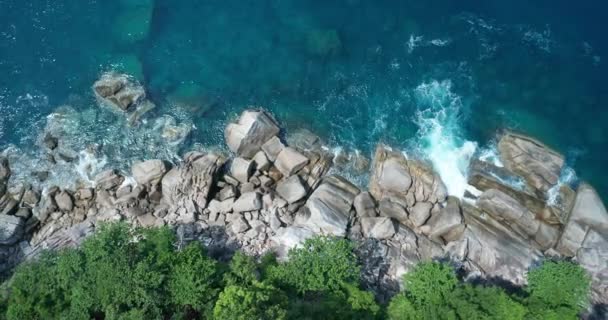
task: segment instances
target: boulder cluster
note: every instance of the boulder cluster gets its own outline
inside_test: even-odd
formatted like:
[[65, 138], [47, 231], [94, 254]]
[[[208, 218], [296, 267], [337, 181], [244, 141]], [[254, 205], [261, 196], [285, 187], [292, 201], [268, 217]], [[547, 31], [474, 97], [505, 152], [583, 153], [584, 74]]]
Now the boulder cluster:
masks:
[[[54, 249], [77, 245], [101, 222], [122, 220], [138, 226], [170, 225], [176, 229], [180, 241], [203, 241], [214, 254], [221, 255], [238, 248], [254, 256], [273, 250], [284, 260], [288, 250], [315, 235], [346, 237], [356, 242], [365, 282], [381, 295], [397, 291], [400, 277], [419, 261], [431, 259], [449, 259], [473, 275], [484, 278], [499, 278], [518, 284], [524, 284], [526, 271], [545, 257], [570, 257], [576, 259], [592, 276], [595, 302], [608, 303], [608, 214], [600, 198], [591, 186], [583, 183], [575, 190], [559, 181], [564, 165], [564, 157], [530, 137], [508, 132], [501, 136], [498, 147], [502, 167], [476, 160], [471, 163], [469, 181], [472, 190], [461, 199], [449, 196], [441, 179], [425, 161], [409, 158], [385, 145], [378, 145], [371, 166], [368, 190], [362, 190], [342, 176], [329, 173], [335, 159], [317, 136], [305, 131], [285, 140], [281, 128], [271, 114], [261, 109], [248, 109], [233, 123], [227, 125], [224, 134], [231, 156], [210, 152], [190, 152], [176, 165], [157, 159], [134, 163], [129, 173], [107, 170], [95, 176], [94, 186], [68, 190], [56, 187], [39, 190], [25, 186], [11, 186], [9, 162], [0, 158], [0, 267], [6, 270], [22, 259], [35, 256], [42, 249]], [[96, 92], [105, 99], [128, 110], [136, 99], [122, 99], [124, 85], [95, 85]]]

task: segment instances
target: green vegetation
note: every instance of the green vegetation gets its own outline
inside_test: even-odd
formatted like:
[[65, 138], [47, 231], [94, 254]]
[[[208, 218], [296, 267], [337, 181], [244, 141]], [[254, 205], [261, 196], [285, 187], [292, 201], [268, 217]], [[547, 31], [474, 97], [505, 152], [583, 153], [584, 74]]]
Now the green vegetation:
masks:
[[549, 261], [529, 273], [529, 284], [526, 290], [526, 295], [509, 295], [501, 288], [490, 286], [475, 286], [459, 281], [451, 267], [437, 262], [421, 263], [403, 277], [406, 291], [394, 297], [387, 308], [388, 318], [392, 320], [427, 319], [503, 319], [507, 320], [530, 319], [577, 319], [577, 315], [588, 305], [589, 279], [582, 268], [574, 263], [565, 261], [561, 262]]
[[450, 266], [434, 262], [421, 263], [404, 276], [405, 291], [395, 296], [387, 306], [378, 305], [371, 292], [362, 290], [359, 281], [360, 269], [356, 262], [351, 243], [347, 240], [321, 237], [310, 239], [299, 248], [289, 252], [289, 261], [280, 263], [271, 254], [257, 260], [238, 252], [228, 264], [210, 259], [198, 243], [193, 243], [180, 250], [176, 248], [174, 235], [168, 228], [134, 229], [120, 223], [103, 226], [94, 236], [87, 239], [80, 248], [45, 254], [35, 261], [26, 263], [19, 267], [10, 281], [0, 286], [0, 319], [269, 319], [562, 319], [573, 319], [586, 307], [590, 279], [579, 266], [570, 262], [547, 262], [529, 273], [529, 285], [519, 294], [508, 294], [499, 287], [471, 285], [460, 281]]

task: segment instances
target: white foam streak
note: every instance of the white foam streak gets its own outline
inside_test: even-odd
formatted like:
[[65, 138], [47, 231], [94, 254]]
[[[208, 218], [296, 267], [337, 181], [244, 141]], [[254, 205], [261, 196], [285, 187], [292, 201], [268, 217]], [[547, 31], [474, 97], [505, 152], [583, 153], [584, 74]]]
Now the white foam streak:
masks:
[[435, 170], [440, 176], [447, 189], [449, 194], [458, 197], [463, 197], [465, 192], [469, 187], [467, 180], [467, 175], [469, 163], [477, 148], [477, 143], [465, 140], [460, 135], [459, 121], [462, 114], [463, 105], [459, 96], [451, 91], [451, 80], [441, 81], [420, 84], [415, 90], [415, 95], [419, 110], [417, 114], [417, 122], [419, 126], [419, 138], [422, 144], [419, 148], [432, 164]]

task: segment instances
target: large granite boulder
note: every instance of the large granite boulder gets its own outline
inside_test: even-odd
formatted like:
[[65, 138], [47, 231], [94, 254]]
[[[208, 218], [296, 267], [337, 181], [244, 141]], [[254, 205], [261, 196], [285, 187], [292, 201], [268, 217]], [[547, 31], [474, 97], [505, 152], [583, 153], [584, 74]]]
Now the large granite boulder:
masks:
[[307, 165], [309, 161], [309, 159], [295, 149], [290, 147], [285, 147], [278, 155], [275, 164], [277, 168], [284, 176], [288, 176], [292, 175], [296, 173]]
[[509, 281], [517, 285], [525, 284], [525, 275], [527, 270], [536, 262], [540, 261], [543, 256], [542, 252], [504, 224], [469, 204], [465, 202], [461, 205], [466, 227], [460, 240], [451, 242], [446, 249], [452, 258], [457, 261], [461, 261], [470, 272], [479, 272], [480, 276], [489, 278], [496, 277]]
[[350, 212], [353, 204], [354, 199], [359, 192], [358, 188], [343, 178], [338, 176], [327, 176], [323, 181], [307, 200], [305, 208], [309, 215], [304, 225], [316, 233], [337, 236], [344, 236], [348, 225]]
[[442, 243], [448, 243], [455, 240], [460, 239], [465, 227], [461, 211], [459, 199], [453, 197], [449, 197], [446, 205], [438, 214], [433, 214], [426, 225], [427, 228], [426, 233], [430, 239]]
[[550, 191], [555, 192], [553, 203], [548, 203], [546, 195], [539, 196], [535, 189], [529, 186], [526, 181], [520, 176], [503, 167], [498, 167], [490, 163], [473, 159], [469, 167], [469, 176], [468, 180], [469, 184], [481, 191], [486, 191], [492, 189], [498, 190], [514, 199], [536, 215], [536, 217], [550, 224], [564, 224], [574, 202], [575, 193], [568, 185], [562, 185], [555, 187]]
[[134, 164], [131, 169], [133, 176], [136, 182], [141, 185], [149, 185], [147, 184], [155, 185], [159, 183], [166, 172], [167, 172], [167, 168], [164, 162], [160, 160], [146, 160], [148, 161], [139, 162]]
[[206, 154], [197, 153], [189, 156], [183, 164], [172, 169], [164, 175], [161, 182], [162, 188], [162, 201], [175, 211], [181, 208], [191, 212], [197, 212], [206, 207], [207, 203], [208, 194], [214, 183], [214, 179], [219, 168], [223, 164], [224, 160], [222, 157], [212, 153]]
[[362, 231], [364, 236], [369, 238], [382, 239], [389, 239], [394, 235], [396, 231], [395, 226], [391, 218], [385, 217], [364, 217], [360, 219]]
[[301, 179], [297, 174], [291, 177], [285, 178], [278, 182], [276, 189], [276, 192], [285, 200], [290, 204], [298, 201], [302, 199], [306, 196], [307, 192], [306, 188], [303, 183]]
[[477, 207], [483, 211], [491, 215], [493, 218], [517, 231], [525, 238], [535, 234], [539, 230], [540, 224], [533, 214], [514, 199], [503, 193], [497, 190], [491, 189], [482, 194], [477, 201]]
[[564, 157], [540, 142], [530, 137], [510, 132], [502, 136], [498, 144], [498, 149], [500, 154], [500, 158], [507, 169], [523, 177], [529, 185], [537, 191], [540, 195], [544, 195], [554, 186], [558, 183], [561, 172], [564, 165]]
[[381, 210], [388, 203], [399, 205], [410, 213], [415, 213], [406, 219], [402, 214], [399, 218], [389, 214], [400, 222], [414, 227], [418, 227], [426, 222], [436, 204], [442, 204], [447, 199], [447, 191], [439, 176], [429, 167], [420, 162], [408, 159], [401, 153], [392, 150], [380, 144], [376, 149], [370, 185], [370, 194], [381, 203], [380, 214], [386, 214], [387, 210]]
[[555, 249], [564, 255], [575, 257], [578, 262], [590, 273], [592, 280], [592, 297], [594, 302], [608, 304], [608, 213], [597, 192], [590, 186], [586, 184], [582, 184], [579, 188], [573, 208], [569, 220], [565, 226], [560, 239]]
[[23, 236], [25, 223], [23, 219], [20, 217], [1, 214], [0, 217], [0, 245], [12, 245], [20, 241]]
[[241, 115], [237, 123], [232, 123], [227, 126], [224, 133], [227, 144], [231, 151], [244, 158], [251, 159], [261, 148], [264, 144], [279, 133], [280, 129], [273, 117], [264, 111], [258, 110], [246, 110]]

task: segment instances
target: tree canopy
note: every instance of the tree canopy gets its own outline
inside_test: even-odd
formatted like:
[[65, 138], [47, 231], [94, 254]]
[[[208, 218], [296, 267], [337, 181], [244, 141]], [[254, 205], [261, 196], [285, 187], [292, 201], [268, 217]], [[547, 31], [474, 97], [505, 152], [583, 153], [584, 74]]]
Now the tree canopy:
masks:
[[122, 223], [103, 225], [78, 248], [43, 253], [38, 259], [20, 265], [10, 280], [0, 286], [0, 319], [248, 319], [391, 319], [395, 320], [426, 319], [575, 319], [588, 305], [590, 279], [581, 267], [570, 261], [548, 261], [528, 272], [529, 285], [517, 293], [509, 293], [499, 287], [469, 284], [459, 279], [451, 266], [437, 262], [422, 262], [403, 276], [404, 291], [398, 294], [386, 305], [379, 304], [371, 291], [365, 290], [360, 283], [360, 269], [354, 251], [353, 243], [343, 239], [318, 237], [307, 240], [299, 247], [290, 250], [287, 262], [278, 262], [272, 254], [256, 258], [237, 252], [227, 264], [209, 257], [199, 242], [193, 242], [178, 250], [173, 232], [168, 228], [134, 228]]

